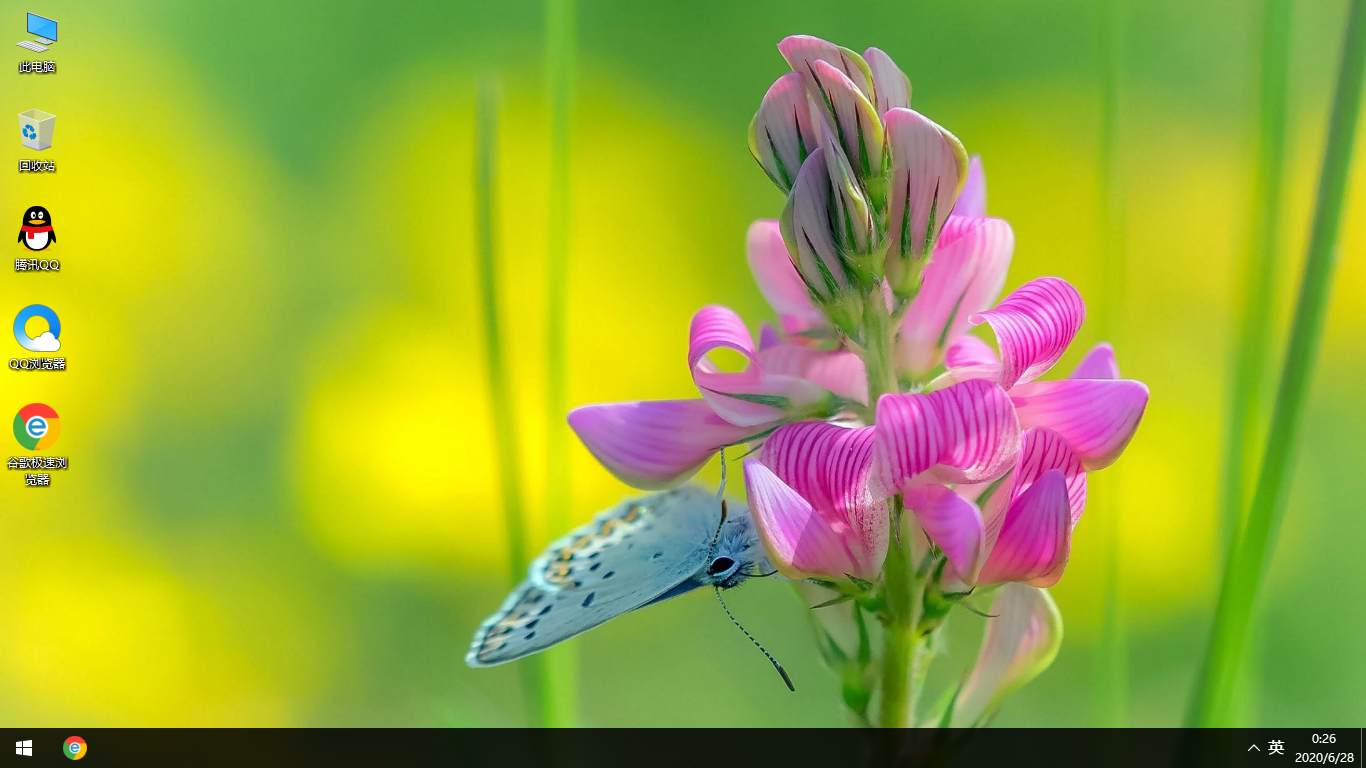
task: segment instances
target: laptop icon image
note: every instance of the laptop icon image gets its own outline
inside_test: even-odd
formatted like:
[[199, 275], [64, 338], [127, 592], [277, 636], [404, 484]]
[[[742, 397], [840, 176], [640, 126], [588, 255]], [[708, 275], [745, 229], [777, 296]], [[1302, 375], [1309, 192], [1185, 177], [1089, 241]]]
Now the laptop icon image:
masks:
[[44, 52], [57, 41], [58, 22], [32, 13], [27, 13], [27, 33], [36, 36], [35, 41], [23, 41], [16, 44], [18, 46], [34, 52]]

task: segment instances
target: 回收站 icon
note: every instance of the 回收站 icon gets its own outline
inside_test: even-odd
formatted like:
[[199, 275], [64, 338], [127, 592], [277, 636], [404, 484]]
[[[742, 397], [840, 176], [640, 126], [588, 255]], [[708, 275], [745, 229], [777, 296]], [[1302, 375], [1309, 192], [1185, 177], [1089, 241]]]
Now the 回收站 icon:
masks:
[[46, 150], [52, 146], [53, 136], [55, 125], [55, 115], [36, 109], [32, 109], [18, 114], [21, 130], [21, 140], [24, 147], [39, 151]]

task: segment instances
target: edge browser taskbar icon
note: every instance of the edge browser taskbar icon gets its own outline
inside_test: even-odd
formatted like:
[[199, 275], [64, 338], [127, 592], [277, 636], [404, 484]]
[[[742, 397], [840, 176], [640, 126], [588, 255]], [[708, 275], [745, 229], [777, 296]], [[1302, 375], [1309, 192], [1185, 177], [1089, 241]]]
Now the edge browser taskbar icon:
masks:
[[[34, 304], [21, 309], [14, 321], [13, 330], [16, 341], [25, 349], [32, 352], [56, 352], [62, 347], [59, 338], [61, 334], [61, 323], [55, 311], [41, 304]], [[26, 327], [29, 320], [34, 318], [41, 318], [47, 323], [47, 329], [36, 336], [29, 336]]]

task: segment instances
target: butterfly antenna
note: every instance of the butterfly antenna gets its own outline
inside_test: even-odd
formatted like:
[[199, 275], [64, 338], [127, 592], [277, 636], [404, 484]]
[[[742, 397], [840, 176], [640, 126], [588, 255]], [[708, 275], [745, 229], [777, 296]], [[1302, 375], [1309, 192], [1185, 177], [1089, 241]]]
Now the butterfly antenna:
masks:
[[720, 587], [714, 587], [715, 594], [723, 609], [732, 622], [764, 655], [771, 663], [775, 669], [780, 675], [790, 691], [795, 692], [795, 687], [787, 672], [777, 659], [764, 648], [738, 621], [731, 612], [721, 595]]
[[728, 463], [725, 454], [725, 449], [721, 448], [719, 452], [720, 462], [720, 486], [717, 494], [718, 500], [723, 499], [727, 481], [727, 475]]
[[727, 504], [724, 498], [720, 500], [721, 511], [721, 516], [708, 552], [705, 562], [710, 563], [713, 555], [718, 544], [720, 534], [728, 516]]

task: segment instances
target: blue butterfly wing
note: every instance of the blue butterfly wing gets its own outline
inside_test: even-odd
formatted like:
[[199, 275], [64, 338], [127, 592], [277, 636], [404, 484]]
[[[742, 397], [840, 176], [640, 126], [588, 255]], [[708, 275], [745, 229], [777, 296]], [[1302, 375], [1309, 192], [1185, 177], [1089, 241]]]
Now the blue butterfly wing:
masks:
[[588, 630], [622, 614], [699, 586], [693, 579], [703, 568], [720, 515], [720, 505], [714, 494], [692, 485], [623, 502], [555, 541], [529, 566], [528, 578], [511, 593], [500, 608], [479, 627], [465, 659], [470, 666], [491, 666], [524, 657]]

